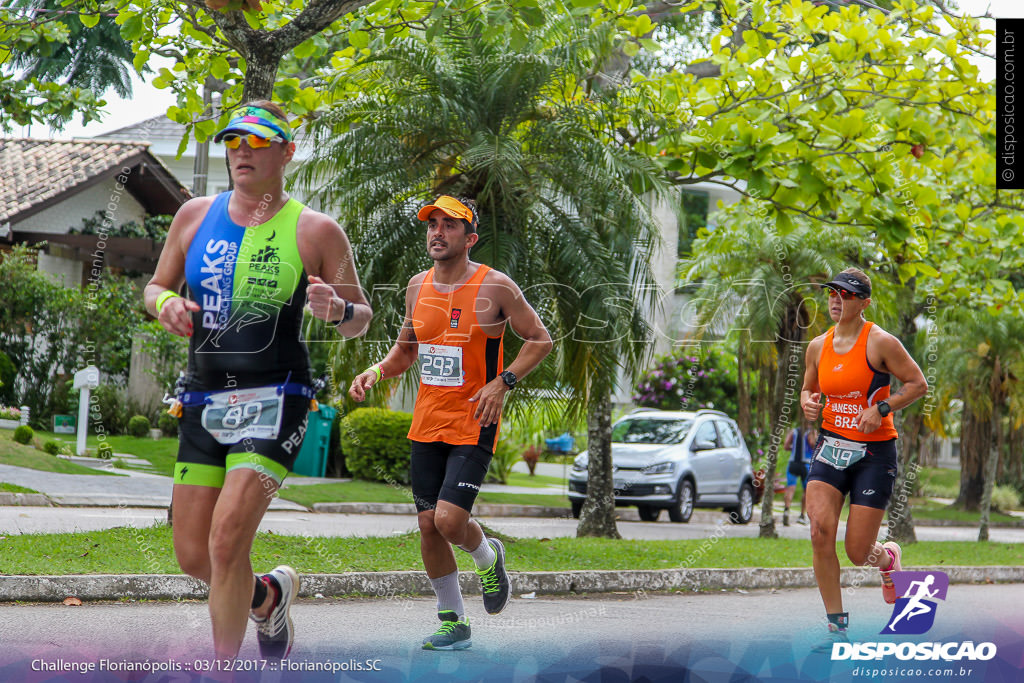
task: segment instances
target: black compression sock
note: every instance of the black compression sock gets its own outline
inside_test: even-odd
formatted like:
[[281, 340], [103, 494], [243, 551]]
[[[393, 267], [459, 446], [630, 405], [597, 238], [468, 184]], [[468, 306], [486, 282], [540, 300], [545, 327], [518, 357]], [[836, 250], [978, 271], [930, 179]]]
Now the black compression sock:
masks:
[[252, 609], [256, 609], [264, 603], [267, 595], [267, 584], [263, 577], [255, 576], [255, 585], [251, 607]]

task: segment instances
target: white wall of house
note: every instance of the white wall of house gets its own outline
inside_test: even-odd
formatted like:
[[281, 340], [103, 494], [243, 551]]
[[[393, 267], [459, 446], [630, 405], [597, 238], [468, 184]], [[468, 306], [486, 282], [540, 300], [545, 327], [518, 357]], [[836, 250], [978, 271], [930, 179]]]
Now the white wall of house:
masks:
[[[42, 241], [47, 234], [68, 234], [72, 228], [81, 229], [83, 217], [93, 217], [96, 211], [106, 211], [112, 203], [116, 209], [113, 216], [113, 222], [116, 227], [132, 221], [142, 223], [146, 215], [143, 207], [132, 195], [123, 189], [117, 191], [115, 178], [111, 178], [86, 189], [24, 220], [12, 225], [13, 231], [38, 233]], [[51, 245], [49, 253], [39, 252], [38, 269], [66, 287], [77, 287], [81, 285], [84, 265], [76, 259], [62, 256], [63, 248], [59, 245]]]
[[81, 229], [83, 217], [92, 217], [96, 211], [106, 211], [110, 203], [117, 207], [112, 220], [116, 227], [134, 220], [141, 223], [146, 215], [143, 206], [129, 193], [123, 189], [117, 191], [115, 178], [111, 178], [88, 188], [24, 220], [12, 225], [13, 231], [19, 231], [56, 234], [67, 234], [72, 228]]

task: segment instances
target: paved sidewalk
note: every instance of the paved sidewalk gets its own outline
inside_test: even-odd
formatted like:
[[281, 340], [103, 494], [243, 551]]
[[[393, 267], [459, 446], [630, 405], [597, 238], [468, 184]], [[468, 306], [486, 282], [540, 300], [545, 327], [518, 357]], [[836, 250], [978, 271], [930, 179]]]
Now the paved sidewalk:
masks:
[[[167, 507], [171, 501], [172, 484], [169, 477], [124, 469], [110, 469], [114, 473], [126, 476], [81, 475], [55, 473], [5, 465], [0, 465], [0, 481], [33, 489], [45, 495], [58, 505], [73, 506], [140, 507], [144, 506]], [[304, 506], [278, 498], [271, 505], [271, 509], [282, 510], [305, 510]]]

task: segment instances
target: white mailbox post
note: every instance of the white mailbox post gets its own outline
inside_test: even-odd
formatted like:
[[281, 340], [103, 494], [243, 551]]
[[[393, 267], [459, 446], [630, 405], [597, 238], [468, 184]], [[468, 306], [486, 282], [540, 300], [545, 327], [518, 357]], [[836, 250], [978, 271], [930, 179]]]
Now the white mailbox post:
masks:
[[79, 416], [78, 414], [76, 454], [80, 456], [85, 454], [86, 448], [86, 439], [88, 428], [88, 416], [91, 390], [99, 386], [99, 372], [96, 366], [90, 365], [74, 374], [73, 388], [80, 389]]

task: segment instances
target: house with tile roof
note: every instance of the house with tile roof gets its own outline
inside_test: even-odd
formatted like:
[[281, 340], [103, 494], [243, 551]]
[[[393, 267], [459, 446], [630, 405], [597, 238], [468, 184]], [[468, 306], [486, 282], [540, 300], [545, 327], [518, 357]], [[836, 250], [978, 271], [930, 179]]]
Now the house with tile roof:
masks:
[[[112, 268], [119, 272], [152, 273], [163, 242], [125, 235], [120, 230], [127, 224], [143, 225], [148, 216], [172, 214], [190, 197], [190, 193], [150, 150], [147, 142], [116, 140], [46, 140], [27, 138], [0, 138], [0, 233], [0, 245], [46, 243], [39, 253], [39, 268], [70, 287], [84, 285], [92, 267]], [[101, 221], [105, 227], [96, 234], [82, 234], [85, 220]]]

